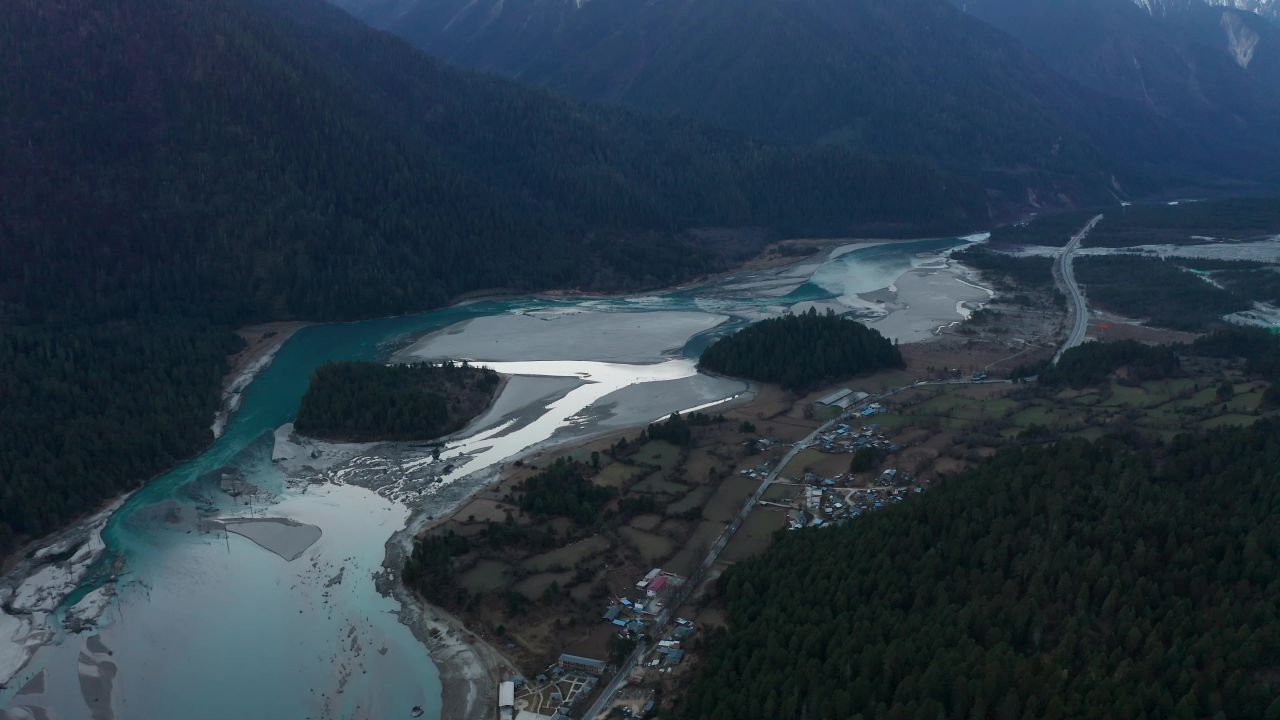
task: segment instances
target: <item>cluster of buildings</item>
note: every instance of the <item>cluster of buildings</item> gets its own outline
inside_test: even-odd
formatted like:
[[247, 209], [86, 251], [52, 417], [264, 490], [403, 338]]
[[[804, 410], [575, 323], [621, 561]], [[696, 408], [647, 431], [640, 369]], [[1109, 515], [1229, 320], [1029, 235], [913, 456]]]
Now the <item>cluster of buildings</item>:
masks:
[[796, 505], [796, 512], [789, 514], [789, 528], [793, 530], [805, 527], [822, 527], [833, 524], [840, 525], [869, 511], [880, 509], [890, 504], [902, 501], [906, 496], [924, 492], [924, 486], [916, 483], [908, 474], [895, 468], [887, 468], [867, 487], [849, 487], [852, 476], [838, 475], [833, 478], [823, 478], [812, 473], [806, 473], [804, 487]]
[[[815, 447], [823, 452], [832, 453], [850, 453], [866, 447], [881, 449], [887, 452], [896, 452], [902, 448], [887, 439], [880, 431], [880, 426], [876, 424], [862, 426], [860, 430], [854, 430], [849, 424], [841, 423], [825, 433], [820, 434], [814, 443]], [[883, 411], [883, 406], [876, 405], [881, 411]]]
[[661, 639], [632, 671], [628, 677], [628, 682], [634, 685], [641, 684], [648, 672], [653, 671], [660, 673], [670, 672], [673, 667], [681, 664], [685, 656], [685, 650], [681, 645], [689, 640], [696, 633], [696, 627], [693, 622], [683, 618], [677, 618], [671, 631]]

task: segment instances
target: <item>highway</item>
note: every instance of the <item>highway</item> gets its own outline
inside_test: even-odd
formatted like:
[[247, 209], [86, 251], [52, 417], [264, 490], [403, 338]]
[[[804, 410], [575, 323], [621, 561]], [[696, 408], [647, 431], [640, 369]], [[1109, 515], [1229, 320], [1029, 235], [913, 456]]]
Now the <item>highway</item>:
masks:
[[1075, 235], [1069, 241], [1058, 256], [1054, 268], [1055, 280], [1068, 298], [1072, 325], [1061, 348], [1056, 353], [1052, 362], [1056, 365], [1064, 352], [1081, 344], [1085, 338], [1088, 321], [1088, 312], [1085, 299], [1074, 276], [1073, 257], [1081, 242], [1104, 217], [1101, 213], [1093, 218]]

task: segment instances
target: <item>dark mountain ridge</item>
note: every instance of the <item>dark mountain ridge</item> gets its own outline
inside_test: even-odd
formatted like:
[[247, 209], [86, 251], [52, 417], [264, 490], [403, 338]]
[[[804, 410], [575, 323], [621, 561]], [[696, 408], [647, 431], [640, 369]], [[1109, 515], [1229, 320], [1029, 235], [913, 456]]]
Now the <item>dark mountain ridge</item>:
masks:
[[1010, 205], [1096, 203], [1177, 185], [1211, 186], [1272, 179], [1277, 172], [1224, 151], [1240, 149], [1241, 138], [1204, 138], [1202, 126], [1187, 127], [1156, 114], [1135, 99], [1110, 95], [1068, 79], [1009, 36], [942, 0], [733, 0], [729, 2], [591, 0], [335, 0], [355, 15], [450, 61], [515, 78], [582, 99], [662, 113], [686, 115], [779, 142], [840, 145], [888, 156], [903, 155], [928, 159], [951, 170], [977, 175], [996, 200]]
[[1079, 131], [1061, 119], [1054, 107], [1069, 105], [1073, 90], [1015, 43], [943, 3], [930, 0], [837, 2], [833, 0], [740, 0], [729, 2], [592, 0], [580, 5], [569, 0], [424, 0], [409, 3], [380, 0], [338, 0], [340, 4], [371, 24], [393, 31], [426, 50], [456, 63], [503, 74], [585, 100], [693, 117], [777, 142], [838, 144], [880, 154], [923, 156], [954, 170], [986, 170], [1043, 189], [1059, 186], [1076, 194], [1086, 187], [1096, 191], [1110, 183], [1113, 167]]

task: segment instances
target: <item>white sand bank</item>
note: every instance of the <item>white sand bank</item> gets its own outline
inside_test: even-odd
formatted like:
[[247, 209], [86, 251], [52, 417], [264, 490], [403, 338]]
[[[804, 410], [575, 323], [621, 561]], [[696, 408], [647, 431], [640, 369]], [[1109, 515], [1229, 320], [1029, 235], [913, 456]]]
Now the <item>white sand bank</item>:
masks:
[[485, 317], [463, 322], [423, 338], [396, 354], [394, 359], [403, 362], [457, 358], [484, 361], [589, 360], [605, 362], [659, 362], [669, 352], [680, 348], [692, 336], [715, 327], [727, 320], [727, 316], [685, 311], [622, 313], [586, 311], [573, 313], [529, 313]]

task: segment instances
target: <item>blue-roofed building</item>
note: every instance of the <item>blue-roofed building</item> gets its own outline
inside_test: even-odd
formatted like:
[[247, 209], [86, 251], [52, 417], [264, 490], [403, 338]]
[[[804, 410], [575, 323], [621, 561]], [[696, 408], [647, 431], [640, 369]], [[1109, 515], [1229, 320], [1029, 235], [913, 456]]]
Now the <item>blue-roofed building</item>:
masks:
[[618, 619], [621, 609], [619, 606], [611, 606], [604, 611], [603, 620], [611, 622]]

